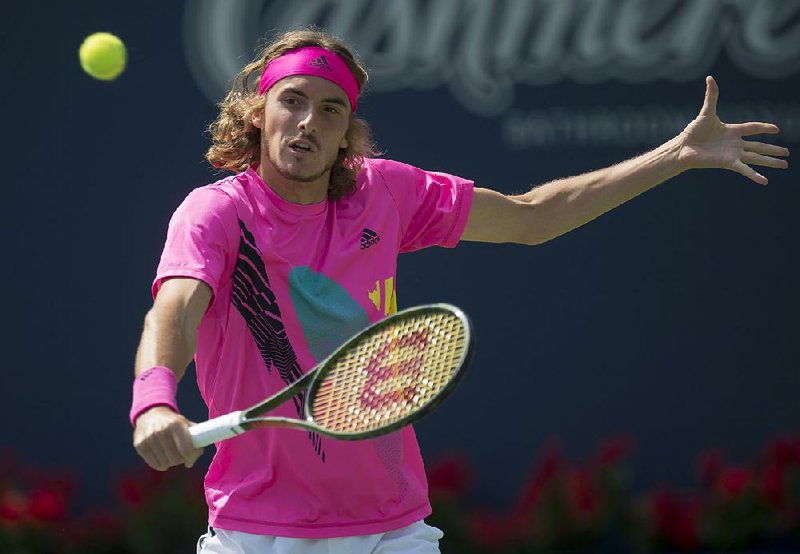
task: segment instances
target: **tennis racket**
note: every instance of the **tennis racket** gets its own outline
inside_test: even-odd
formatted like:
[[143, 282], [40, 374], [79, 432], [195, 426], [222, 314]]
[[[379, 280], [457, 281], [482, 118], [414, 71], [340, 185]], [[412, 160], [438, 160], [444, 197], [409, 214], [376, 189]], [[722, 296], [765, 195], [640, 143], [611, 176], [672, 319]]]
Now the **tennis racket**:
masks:
[[[339, 439], [350, 440], [364, 439], [388, 433], [417, 420], [437, 406], [454, 388], [464, 372], [472, 355], [473, 335], [469, 319], [459, 308], [446, 304], [430, 304], [404, 310], [368, 327], [347, 341], [321, 363], [283, 390], [248, 409], [232, 412], [189, 427], [193, 443], [198, 448], [230, 438], [255, 428], [275, 426], [313, 431]], [[305, 390], [304, 419], [263, 415]]]

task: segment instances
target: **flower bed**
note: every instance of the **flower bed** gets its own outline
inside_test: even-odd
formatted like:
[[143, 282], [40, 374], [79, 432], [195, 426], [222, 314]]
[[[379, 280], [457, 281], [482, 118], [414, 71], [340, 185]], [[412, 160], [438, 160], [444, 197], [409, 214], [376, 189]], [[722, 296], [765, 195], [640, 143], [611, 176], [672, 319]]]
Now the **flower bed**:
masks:
[[[658, 489], [634, 494], [630, 486], [631, 469], [627, 462], [633, 442], [623, 437], [601, 444], [591, 459], [578, 463], [566, 459], [557, 444], [546, 445], [521, 485], [515, 503], [503, 510], [491, 510], [466, 501], [475, 473], [466, 458], [456, 453], [429, 464], [430, 496], [435, 511], [428, 521], [446, 531], [441, 550], [445, 553], [514, 553], [566, 551], [597, 552], [708, 552], [757, 550], [779, 552], [800, 551], [800, 438], [790, 437], [773, 440], [758, 459], [749, 464], [729, 465], [719, 450], [708, 450], [698, 461], [699, 485], [695, 490]], [[34, 554], [165, 554], [189, 550], [206, 528], [206, 509], [202, 495], [202, 471], [181, 469], [163, 473], [144, 468], [117, 476], [115, 486], [116, 501], [113, 506], [98, 506], [76, 514], [74, 506], [79, 484], [68, 472], [45, 471], [27, 467], [9, 453], [0, 453], [0, 552]]]

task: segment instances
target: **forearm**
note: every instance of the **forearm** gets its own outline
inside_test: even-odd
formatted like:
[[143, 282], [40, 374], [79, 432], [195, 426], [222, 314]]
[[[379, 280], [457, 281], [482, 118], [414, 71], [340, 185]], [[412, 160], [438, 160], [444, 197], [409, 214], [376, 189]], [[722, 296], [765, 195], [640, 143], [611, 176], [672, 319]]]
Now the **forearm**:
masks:
[[186, 367], [192, 360], [196, 347], [196, 333], [186, 321], [181, 321], [179, 312], [162, 310], [154, 308], [146, 315], [141, 340], [137, 352], [135, 364], [135, 376], [154, 366], [164, 366], [170, 369], [175, 373], [178, 380], [182, 378]]
[[164, 366], [173, 372], [178, 380], [182, 377], [195, 352], [197, 329], [211, 298], [210, 288], [200, 282], [188, 279], [170, 279], [162, 285], [153, 307], [145, 318], [142, 338], [136, 355], [134, 389], [131, 417], [134, 424], [134, 447], [150, 466], [161, 471], [181, 463], [190, 468], [202, 452], [193, 445], [188, 429], [191, 422], [177, 412], [173, 382], [170, 373], [154, 369], [146, 378], [138, 376], [154, 366]]
[[559, 236], [592, 220], [638, 195], [681, 173], [684, 169], [678, 158], [680, 146], [676, 138], [649, 152], [607, 168], [547, 183], [515, 198], [524, 201], [528, 207], [526, 242], [530, 244], [538, 244]]

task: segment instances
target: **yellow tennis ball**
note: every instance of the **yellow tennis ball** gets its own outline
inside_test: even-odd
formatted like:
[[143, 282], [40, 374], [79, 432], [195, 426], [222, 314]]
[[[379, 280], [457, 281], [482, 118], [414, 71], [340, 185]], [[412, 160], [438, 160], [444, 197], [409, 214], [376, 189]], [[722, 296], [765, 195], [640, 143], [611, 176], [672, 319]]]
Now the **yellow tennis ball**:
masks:
[[84, 40], [79, 49], [79, 57], [82, 68], [89, 75], [97, 79], [108, 81], [112, 80], [119, 76], [125, 68], [127, 56], [125, 45], [117, 36], [106, 32], [99, 32], [90, 35]]

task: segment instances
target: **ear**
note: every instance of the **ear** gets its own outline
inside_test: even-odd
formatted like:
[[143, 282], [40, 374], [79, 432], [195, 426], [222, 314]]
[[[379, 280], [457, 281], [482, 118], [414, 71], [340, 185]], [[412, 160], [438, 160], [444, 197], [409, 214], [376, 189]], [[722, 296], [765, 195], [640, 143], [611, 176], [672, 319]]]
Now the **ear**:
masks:
[[252, 113], [251, 122], [253, 126], [257, 128], [262, 129], [263, 116], [264, 110], [262, 108]]
[[353, 113], [350, 113], [350, 118], [346, 132], [340, 143], [340, 149], [344, 149], [348, 148], [349, 144], [347, 137], [349, 133], [353, 128], [355, 120], [355, 117]]

